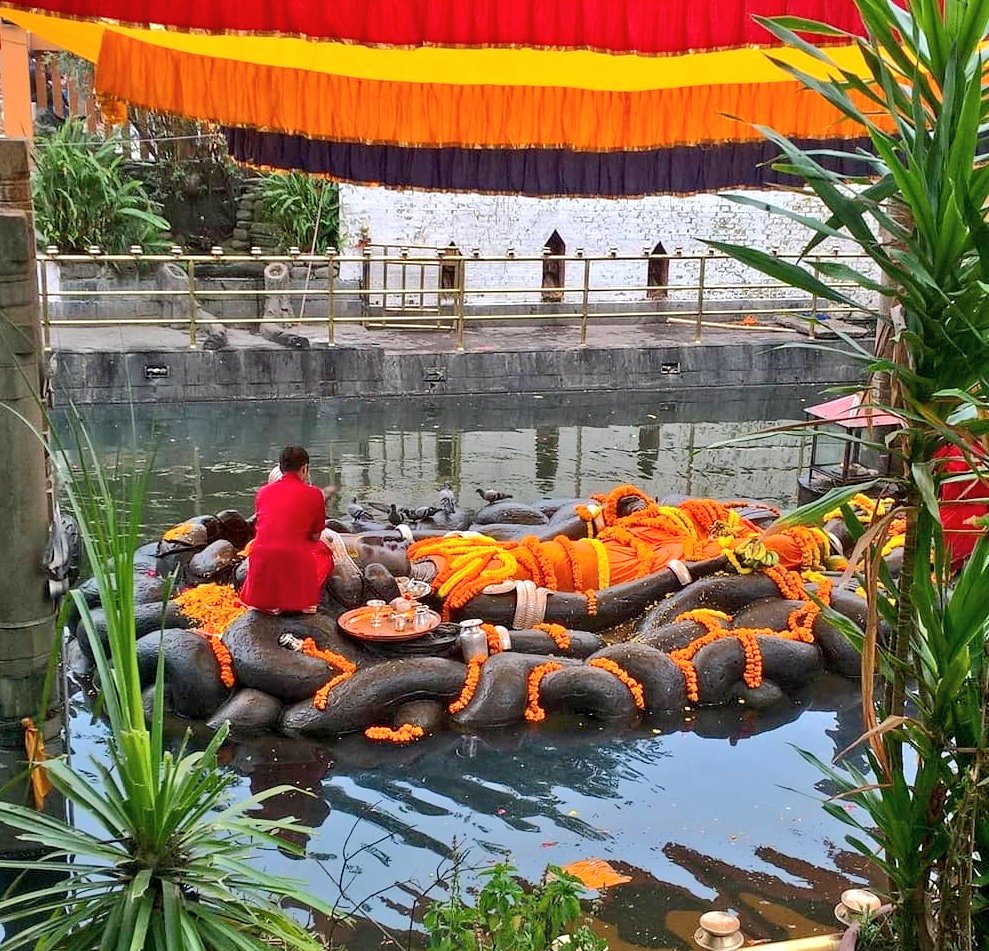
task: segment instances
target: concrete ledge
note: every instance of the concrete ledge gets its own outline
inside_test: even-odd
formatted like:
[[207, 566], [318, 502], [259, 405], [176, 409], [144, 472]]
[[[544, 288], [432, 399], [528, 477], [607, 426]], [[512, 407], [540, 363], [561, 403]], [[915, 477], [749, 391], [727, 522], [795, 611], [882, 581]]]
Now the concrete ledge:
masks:
[[473, 353], [439, 349], [427, 352], [391, 350], [380, 346], [314, 347], [308, 350], [248, 347], [218, 351], [155, 349], [104, 351], [58, 350], [55, 385], [57, 401], [81, 403], [224, 401], [366, 397], [449, 396], [491, 394], [541, 394], [596, 391], [677, 391], [683, 389], [719, 389], [730, 391], [754, 386], [804, 384], [823, 386], [860, 380], [862, 367], [849, 358], [802, 347], [782, 347], [780, 338], [753, 337], [695, 344], [672, 342], [664, 345], [539, 349], [490, 349]]

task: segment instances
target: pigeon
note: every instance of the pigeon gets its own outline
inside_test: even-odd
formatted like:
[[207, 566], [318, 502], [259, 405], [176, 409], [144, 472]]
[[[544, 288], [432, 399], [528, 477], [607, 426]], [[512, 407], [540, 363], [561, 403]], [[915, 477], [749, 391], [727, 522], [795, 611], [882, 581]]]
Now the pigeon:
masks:
[[352, 498], [351, 502], [347, 504], [346, 509], [348, 514], [353, 520], [364, 521], [368, 520], [369, 516], [366, 510], [358, 501], [356, 496]]
[[402, 514], [398, 510], [395, 504], [393, 502], [389, 508], [387, 515], [387, 520], [391, 525], [396, 526], [403, 524], [405, 520]]
[[449, 483], [445, 483], [439, 494], [440, 504], [443, 511], [449, 515], [453, 514], [456, 508], [456, 497]]
[[478, 487], [477, 493], [486, 503], [491, 504], [513, 498], [511, 494], [506, 493], [495, 490], [483, 490]]
[[409, 522], [416, 522], [425, 520], [431, 518], [443, 509], [435, 506], [423, 506], [413, 509], [402, 509], [401, 512]]

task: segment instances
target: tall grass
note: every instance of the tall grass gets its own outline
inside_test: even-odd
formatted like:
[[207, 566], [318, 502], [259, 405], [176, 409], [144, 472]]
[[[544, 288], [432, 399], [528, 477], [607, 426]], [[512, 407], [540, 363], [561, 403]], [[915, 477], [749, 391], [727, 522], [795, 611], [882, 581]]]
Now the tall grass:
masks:
[[7, 895], [0, 903], [0, 923], [31, 921], [23, 931], [4, 942], [5, 951], [23, 948], [52, 951], [266, 951], [272, 947], [315, 950], [323, 945], [277, 904], [285, 898], [330, 915], [332, 909], [306, 893], [303, 883], [258, 870], [255, 852], [260, 847], [294, 848], [280, 833], [306, 831], [292, 820], [266, 821], [250, 814], [258, 804], [289, 789], [281, 786], [231, 805], [229, 800], [234, 778], [217, 767], [217, 753], [228, 733], [221, 728], [203, 751], [191, 751], [184, 740], [176, 751], [169, 750], [164, 732], [163, 659], [159, 656], [151, 725], [146, 722], [135, 642], [134, 559], [151, 468], [105, 468], [79, 415], [72, 411], [67, 426], [74, 466], [57, 434], [45, 445], [76, 519], [105, 613], [108, 649], [104, 649], [85, 599], [72, 593], [95, 656], [105, 717], [111, 729], [106, 762], [93, 762], [97, 783], [61, 758], [46, 764], [51, 782], [95, 831], [88, 831], [23, 806], [0, 802], [0, 820], [48, 853], [41, 862], [2, 862], [5, 868], [42, 870], [62, 876], [55, 883], [35, 892]]
[[122, 167], [123, 157], [118, 136], [104, 139], [88, 134], [80, 120], [69, 119], [55, 132], [38, 140], [34, 153], [35, 169], [31, 180], [37, 226], [47, 242], [66, 252], [82, 252], [94, 245], [109, 253], [123, 252], [136, 243], [149, 251], [166, 247], [162, 236], [170, 227], [140, 181], [127, 177]]

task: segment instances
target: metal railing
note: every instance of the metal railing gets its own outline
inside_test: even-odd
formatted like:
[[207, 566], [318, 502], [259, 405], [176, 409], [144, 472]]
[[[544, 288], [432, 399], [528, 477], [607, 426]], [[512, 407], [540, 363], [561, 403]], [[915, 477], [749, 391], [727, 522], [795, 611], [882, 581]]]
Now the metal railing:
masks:
[[[146, 253], [134, 246], [128, 253], [106, 254], [94, 247], [85, 254], [64, 254], [51, 247], [38, 256], [45, 347], [50, 348], [52, 329], [87, 327], [164, 327], [185, 329], [190, 349], [196, 349], [198, 332], [228, 326], [258, 330], [270, 325], [324, 326], [326, 343], [335, 347], [338, 327], [350, 325], [438, 331], [455, 334], [457, 350], [465, 350], [467, 329], [496, 323], [567, 324], [579, 326], [580, 346], [587, 346], [590, 324], [648, 319], [692, 326], [694, 341], [701, 342], [704, 329], [800, 334], [795, 317], [805, 322], [805, 333], [813, 337], [821, 321], [854, 314], [872, 303], [862, 299], [862, 308], [837, 305], [786, 287], [719, 254], [626, 254], [613, 250], [605, 254], [520, 254], [511, 249], [501, 255], [432, 248], [367, 246], [357, 254], [305, 254], [294, 248], [287, 254], [229, 254], [216, 247], [208, 254], [187, 254], [177, 246], [168, 253]], [[304, 285], [265, 289], [258, 266], [276, 263], [305, 268]], [[99, 264], [104, 273], [103, 287], [75, 288], [66, 285], [66, 265]], [[257, 313], [217, 316], [205, 311], [202, 302], [255, 299]], [[179, 289], [146, 286], [156, 269], [166, 264], [177, 265], [184, 279]], [[111, 300], [134, 299], [163, 313], [108, 316]], [[264, 314], [264, 300], [280, 296], [303, 303], [297, 314]], [[144, 286], [117, 286], [105, 276], [125, 267], [144, 278]], [[816, 272], [821, 259], [862, 262], [864, 255], [836, 252], [803, 262]], [[91, 313], [73, 317], [63, 314], [67, 302], [95, 301]], [[854, 283], [829, 280], [819, 273], [823, 283], [858, 299]], [[51, 286], [52, 265], [59, 265], [59, 284]], [[327, 277], [313, 282], [312, 273], [326, 268]], [[750, 280], [728, 279], [738, 273], [752, 275]], [[245, 287], [228, 286], [239, 274]], [[633, 263], [640, 278], [628, 280]], [[780, 326], [775, 319], [788, 317], [790, 326]], [[649, 278], [662, 273], [662, 284]], [[777, 255], [795, 261], [798, 255]], [[625, 277], [614, 278], [616, 267]]]

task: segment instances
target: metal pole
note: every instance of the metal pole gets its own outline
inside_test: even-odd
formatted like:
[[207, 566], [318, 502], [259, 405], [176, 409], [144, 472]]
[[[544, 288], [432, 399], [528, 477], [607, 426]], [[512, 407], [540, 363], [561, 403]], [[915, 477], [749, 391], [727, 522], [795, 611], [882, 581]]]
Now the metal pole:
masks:
[[189, 350], [196, 350], [196, 324], [197, 304], [195, 290], [195, 262], [191, 260], [187, 262], [188, 293], [189, 313]]
[[458, 284], [456, 297], [457, 305], [457, 351], [462, 353], [465, 349], [465, 277], [466, 270], [465, 259], [461, 256], [457, 257], [457, 268]]
[[706, 258], [702, 256], [699, 260], [698, 289], [697, 311], [695, 331], [695, 343], [700, 343], [702, 339], [702, 322], [704, 306], [706, 264]]
[[51, 334], [47, 266], [47, 257], [41, 261], [40, 272], [40, 297], [42, 317], [42, 339], [44, 352], [49, 352], [51, 349]]
[[[811, 310], [811, 319], [809, 331], [809, 338], [816, 338], [816, 327], [818, 316], [818, 296], [816, 292], [812, 295]], [[819, 278], [819, 258], [815, 258], [813, 266], [813, 273], [815, 278]]]
[[335, 347], [335, 265], [334, 256], [328, 254], [327, 293], [328, 323], [327, 331], [328, 335], [328, 347]]
[[591, 263], [590, 258], [585, 258], [584, 262], [582, 300], [581, 311], [581, 327], [580, 346], [584, 348], [587, 344], [587, 332], [589, 308], [590, 277]]

